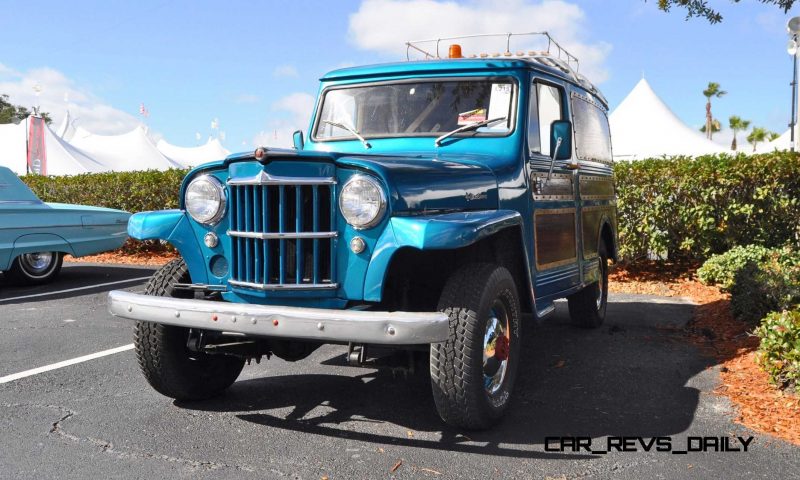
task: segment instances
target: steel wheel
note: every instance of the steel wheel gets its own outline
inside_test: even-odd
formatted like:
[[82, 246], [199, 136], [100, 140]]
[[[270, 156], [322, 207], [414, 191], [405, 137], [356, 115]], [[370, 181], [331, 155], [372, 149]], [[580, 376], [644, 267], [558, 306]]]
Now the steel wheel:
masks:
[[14, 259], [10, 268], [6, 273], [14, 282], [22, 284], [38, 284], [47, 282], [53, 279], [59, 272], [61, 268], [63, 259], [62, 254], [58, 252], [34, 252], [20, 255]]
[[506, 307], [498, 298], [494, 303], [490, 311], [483, 343], [483, 373], [484, 387], [488, 395], [494, 395], [500, 388], [504, 380], [508, 364], [510, 344], [509, 333], [509, 321]]

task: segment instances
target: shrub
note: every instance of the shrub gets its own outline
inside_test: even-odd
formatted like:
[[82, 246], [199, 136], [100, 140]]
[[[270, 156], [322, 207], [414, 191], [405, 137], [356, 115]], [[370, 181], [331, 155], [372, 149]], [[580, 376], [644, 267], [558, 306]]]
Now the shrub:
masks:
[[187, 171], [178, 169], [172, 169], [165, 171], [110, 172], [106, 173], [82, 174], [71, 176], [47, 176], [29, 175], [20, 178], [44, 201], [99, 206], [124, 210], [133, 213], [143, 211], [177, 208], [180, 184]]
[[771, 312], [780, 311], [793, 308], [800, 303], [800, 253], [790, 248], [785, 248], [771, 251], [761, 263], [750, 262], [736, 273], [731, 290], [731, 308], [734, 315], [741, 320], [752, 323], [757, 323]]
[[762, 155], [720, 155], [697, 157], [676, 157], [617, 163], [614, 169], [617, 187], [620, 252], [624, 258], [631, 260], [646, 256], [650, 252], [667, 252], [671, 260], [701, 260], [728, 250], [735, 246], [753, 244], [778, 248], [788, 242], [800, 247], [800, 156], [790, 152], [776, 152]]
[[707, 285], [718, 285], [724, 290], [728, 290], [733, 286], [735, 275], [750, 263], [759, 264], [764, 261], [767, 256], [772, 250], [758, 245], [747, 245], [734, 247], [723, 254], [713, 255], [698, 269], [697, 274], [700, 281]]
[[800, 309], [775, 312], [768, 315], [754, 332], [760, 339], [760, 344], [757, 359], [759, 363], [767, 372], [774, 383], [781, 387], [797, 386], [800, 382]]

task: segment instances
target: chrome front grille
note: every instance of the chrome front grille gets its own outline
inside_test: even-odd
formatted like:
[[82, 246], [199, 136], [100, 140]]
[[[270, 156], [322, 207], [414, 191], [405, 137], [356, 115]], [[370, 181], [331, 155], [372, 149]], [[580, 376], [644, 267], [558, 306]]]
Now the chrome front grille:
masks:
[[230, 282], [231, 286], [261, 290], [292, 290], [335, 289], [334, 244], [336, 240], [334, 200], [335, 178], [297, 178], [275, 177], [263, 173], [255, 178], [229, 180], [230, 203], [229, 220], [232, 249], [232, 265]]

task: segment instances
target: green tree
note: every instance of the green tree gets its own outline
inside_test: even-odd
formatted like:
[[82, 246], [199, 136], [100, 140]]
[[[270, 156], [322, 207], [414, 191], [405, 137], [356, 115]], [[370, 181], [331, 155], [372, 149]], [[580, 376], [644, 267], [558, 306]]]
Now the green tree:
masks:
[[751, 132], [747, 137], [747, 141], [753, 145], [753, 152], [755, 152], [758, 144], [765, 141], [769, 138], [771, 132], [770, 132], [763, 128], [759, 127], [754, 127]]
[[[9, 96], [6, 94], [0, 94], [0, 124], [16, 123], [28, 117], [31, 113], [26, 107], [12, 104], [9, 100]], [[44, 112], [40, 112], [40, 114], [47, 124], [49, 125], [52, 121], [48, 113]]]
[[771, 142], [775, 140], [780, 137], [780, 134], [775, 132], [769, 132], [768, 135], [767, 139], [770, 143]]
[[738, 116], [734, 115], [729, 118], [729, 126], [733, 132], [733, 138], [731, 146], [731, 150], [736, 151], [737, 149], [737, 133], [740, 131], [745, 131], [748, 129], [751, 122], [748, 120], [743, 120]]
[[[658, 8], [666, 12], [670, 11], [671, 7], [676, 6], [686, 9], [686, 19], [694, 17], [699, 17], [707, 19], [712, 24], [719, 23], [723, 18], [721, 14], [717, 11], [708, 6], [708, 0], [657, 0]], [[761, 3], [778, 6], [785, 14], [789, 11], [795, 2], [795, 0], [759, 0]], [[739, 3], [741, 0], [732, 0], [733, 3]]]
[[711, 139], [714, 132], [713, 125], [714, 121], [711, 110], [711, 98], [719, 98], [725, 95], [727, 92], [721, 89], [719, 83], [709, 81], [707, 89], [703, 90], [703, 95], [707, 98], [706, 109], [706, 123], [704, 132], [709, 140]]

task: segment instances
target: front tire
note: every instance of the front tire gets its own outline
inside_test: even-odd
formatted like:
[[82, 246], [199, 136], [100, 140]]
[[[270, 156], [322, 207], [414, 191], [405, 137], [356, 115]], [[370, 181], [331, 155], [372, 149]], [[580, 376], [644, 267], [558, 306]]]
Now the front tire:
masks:
[[32, 285], [43, 284], [52, 281], [58, 274], [62, 268], [63, 260], [63, 255], [59, 252], [35, 252], [20, 255], [14, 259], [10, 268], [5, 274], [15, 283], [19, 284]]
[[[165, 396], [179, 400], [201, 400], [218, 395], [232, 385], [240, 373], [244, 365], [244, 359], [225, 355], [210, 355], [189, 350], [187, 344], [189, 329], [147, 322], [137, 322], [135, 328], [135, 350], [138, 362], [146, 379], [154, 389]], [[174, 283], [191, 283], [186, 263], [181, 259], [175, 259], [159, 269], [148, 282], [145, 295], [168, 296], [178, 298], [192, 298], [192, 291], [174, 290]]]
[[519, 360], [521, 344], [520, 304], [514, 279], [507, 269], [490, 264], [470, 264], [454, 272], [447, 281], [440, 298], [438, 309], [449, 315], [450, 336], [446, 342], [431, 345], [430, 360], [431, 383], [435, 402], [439, 415], [449, 425], [471, 429], [484, 429], [490, 427], [502, 416], [510, 401]]

